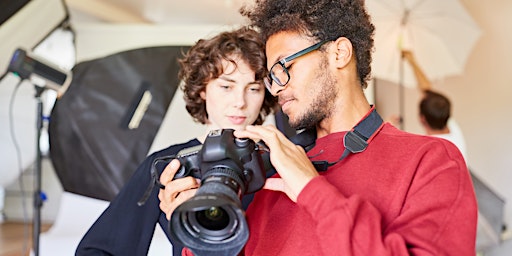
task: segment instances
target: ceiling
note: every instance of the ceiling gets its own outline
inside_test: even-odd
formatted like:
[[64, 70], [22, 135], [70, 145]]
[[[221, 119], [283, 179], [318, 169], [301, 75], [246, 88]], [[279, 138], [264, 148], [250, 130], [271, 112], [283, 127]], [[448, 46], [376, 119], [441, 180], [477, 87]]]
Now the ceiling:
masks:
[[183, 24], [190, 25], [212, 24], [231, 25], [241, 24], [245, 22], [245, 18], [239, 14], [239, 8], [251, 0], [65, 0], [69, 10], [72, 22], [96, 22], [119, 23], [142, 23], [166, 25], [179, 25]]

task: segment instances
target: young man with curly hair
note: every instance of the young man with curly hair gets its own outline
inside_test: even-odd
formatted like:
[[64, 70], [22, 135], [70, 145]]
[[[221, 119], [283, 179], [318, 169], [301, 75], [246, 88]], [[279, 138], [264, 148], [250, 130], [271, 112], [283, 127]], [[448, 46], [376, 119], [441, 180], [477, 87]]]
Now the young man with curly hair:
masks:
[[[242, 11], [262, 35], [266, 45], [267, 64], [270, 74], [265, 79], [267, 89], [276, 96], [292, 127], [316, 131], [316, 139], [313, 147], [306, 150], [290, 141], [273, 126], [247, 126], [245, 130], [235, 132], [235, 136], [264, 141], [270, 150], [270, 161], [278, 173], [267, 180], [263, 190], [257, 192], [246, 213], [250, 232], [248, 241], [243, 251], [245, 255], [475, 255], [477, 205], [469, 173], [462, 155], [452, 143], [437, 138], [406, 133], [384, 122], [364, 96], [363, 91], [370, 76], [374, 28], [362, 0], [256, 0], [255, 5]], [[172, 186], [166, 186], [161, 195], [163, 209], [172, 210], [173, 199], [165, 196], [171, 193]], [[161, 182], [167, 185], [175, 172], [175, 168], [168, 168], [161, 177]]]

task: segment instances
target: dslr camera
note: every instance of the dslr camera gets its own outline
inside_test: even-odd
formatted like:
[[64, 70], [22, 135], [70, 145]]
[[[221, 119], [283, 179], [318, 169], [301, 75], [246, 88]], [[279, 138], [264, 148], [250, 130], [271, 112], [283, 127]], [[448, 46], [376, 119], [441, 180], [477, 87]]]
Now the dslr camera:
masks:
[[235, 255], [239, 253], [246, 243], [249, 236], [249, 232], [241, 202], [242, 196], [259, 190], [263, 187], [266, 177], [265, 166], [262, 156], [264, 151], [260, 150], [260, 146], [250, 139], [234, 137], [232, 129], [220, 129], [210, 131], [203, 145], [184, 149], [176, 155], [182, 165], [173, 179], [191, 176], [201, 180], [201, 184], [195, 196], [186, 201], [173, 211], [170, 222], [170, 233], [172, 238], [179, 241], [196, 255]]

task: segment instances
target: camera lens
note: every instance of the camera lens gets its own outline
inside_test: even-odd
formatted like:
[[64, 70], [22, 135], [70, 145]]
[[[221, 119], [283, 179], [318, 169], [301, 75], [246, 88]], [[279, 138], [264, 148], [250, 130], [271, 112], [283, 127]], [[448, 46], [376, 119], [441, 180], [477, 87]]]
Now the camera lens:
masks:
[[[231, 199], [220, 196], [211, 194], [196, 196], [185, 202], [176, 210], [181, 212], [179, 215], [179, 221], [171, 219], [172, 231], [180, 233], [185, 230], [187, 234], [204, 242], [214, 244], [228, 242], [230, 237], [234, 236], [241, 227], [240, 218], [244, 218], [238, 208], [238, 203], [231, 201]], [[180, 210], [184, 207], [188, 208], [183, 211]], [[210, 205], [206, 207], [203, 206]]]
[[209, 230], [217, 230], [215, 231], [221, 230], [227, 227], [229, 223], [229, 216], [225, 210], [220, 207], [210, 207], [209, 209], [201, 211], [196, 212], [196, 217], [198, 224], [205, 228]]
[[201, 179], [201, 184], [194, 196], [184, 202], [173, 211], [169, 224], [171, 240], [180, 242], [192, 251], [194, 255], [238, 255], [248, 240], [249, 232], [241, 202], [242, 196], [248, 192], [252, 193], [263, 187], [265, 176], [265, 171], [260, 153], [252, 140], [245, 138], [235, 138], [233, 134], [234, 130], [228, 129], [227, 130], [211, 131], [200, 150], [196, 150], [194, 154], [188, 154], [183, 157], [186, 161], [181, 161], [186, 170], [192, 170], [188, 175]]

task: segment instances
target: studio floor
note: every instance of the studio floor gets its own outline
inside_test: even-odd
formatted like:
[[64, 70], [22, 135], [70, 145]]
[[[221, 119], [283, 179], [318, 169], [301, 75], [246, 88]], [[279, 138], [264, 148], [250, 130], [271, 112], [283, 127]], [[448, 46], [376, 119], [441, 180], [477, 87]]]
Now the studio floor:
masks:
[[[0, 256], [26, 256], [30, 255], [30, 251], [32, 247], [32, 223], [12, 222], [5, 222], [0, 224]], [[41, 232], [47, 231], [51, 226], [51, 224], [41, 224]]]

